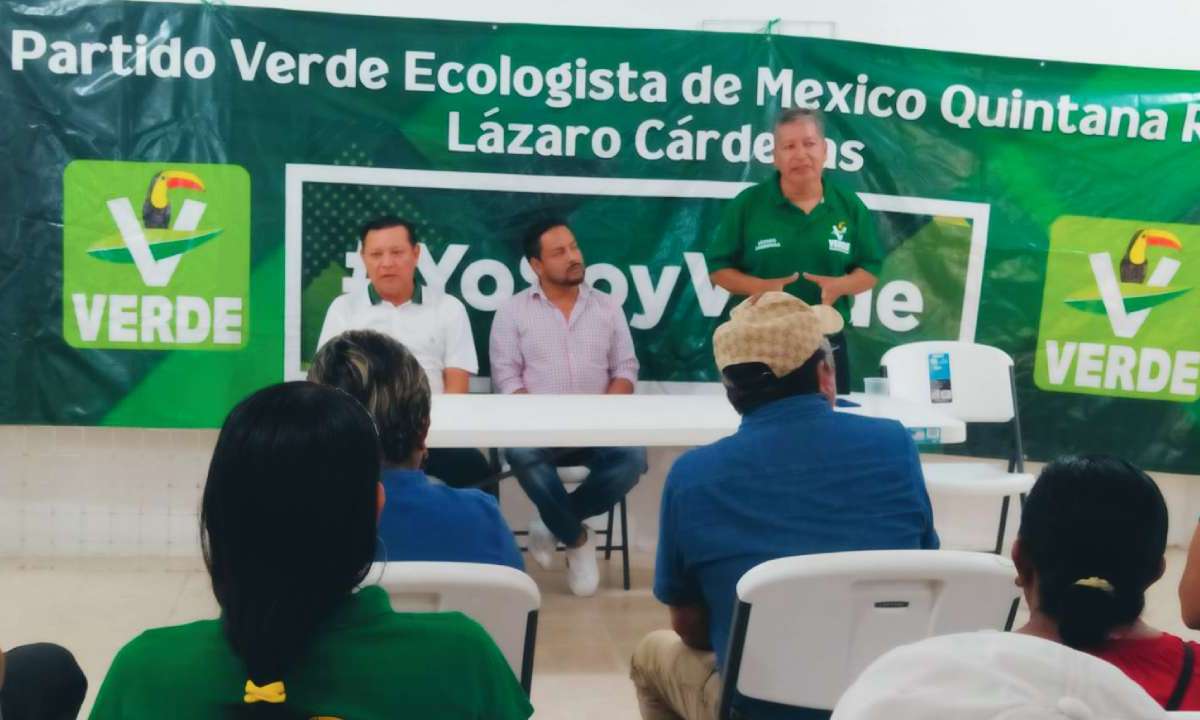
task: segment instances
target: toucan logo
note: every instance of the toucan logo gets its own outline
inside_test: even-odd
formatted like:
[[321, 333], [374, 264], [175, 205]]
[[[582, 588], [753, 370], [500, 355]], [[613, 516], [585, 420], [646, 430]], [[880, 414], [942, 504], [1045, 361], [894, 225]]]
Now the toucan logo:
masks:
[[1112, 254], [1100, 251], [1087, 256], [1095, 282], [1095, 290], [1085, 290], [1063, 300], [1071, 307], [1080, 311], [1107, 315], [1114, 335], [1120, 338], [1134, 338], [1148, 317], [1152, 308], [1186, 294], [1191, 288], [1170, 285], [1182, 265], [1177, 258], [1169, 256], [1159, 257], [1147, 280], [1149, 249], [1154, 248], [1182, 251], [1181, 241], [1173, 232], [1160, 229], [1138, 229], [1131, 238], [1119, 265], [1119, 280], [1114, 272]]
[[133, 263], [147, 287], [166, 287], [184, 254], [221, 234], [221, 228], [197, 230], [206, 210], [206, 203], [190, 198], [183, 199], [172, 225], [171, 191], [179, 188], [202, 193], [206, 186], [197, 174], [179, 170], [167, 170], [153, 174], [143, 202], [140, 224], [128, 196], [109, 199], [106, 204], [118, 231], [118, 235], [105, 238], [87, 250], [90, 256], [113, 263]]
[[1200, 258], [1188, 259], [1200, 245], [1200, 227], [1098, 218], [1066, 216], [1052, 224], [1034, 378], [1040, 388], [1053, 391], [1191, 402], [1200, 396], [1200, 325], [1194, 321], [1200, 313], [1200, 293], [1191, 292], [1200, 280]]
[[245, 170], [235, 165], [164, 164], [75, 160], [64, 174], [64, 215], [63, 290], [64, 337], [75, 347], [145, 349], [235, 349], [245, 345], [249, 287], [250, 186]]
[[839, 252], [845, 254], [849, 254], [850, 250], [850, 243], [844, 240], [848, 227], [845, 220], [831, 226], [830, 235], [828, 239], [830, 252]]

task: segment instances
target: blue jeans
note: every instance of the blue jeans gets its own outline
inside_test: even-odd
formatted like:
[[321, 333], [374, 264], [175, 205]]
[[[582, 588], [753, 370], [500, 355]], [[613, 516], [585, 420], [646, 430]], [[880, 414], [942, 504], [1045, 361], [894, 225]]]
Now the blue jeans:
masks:
[[[647, 468], [645, 448], [639, 447], [569, 448], [511, 448], [504, 451], [505, 457], [525, 492], [537, 508], [543, 522], [560, 541], [568, 545], [575, 545], [583, 531], [583, 520], [609, 511], [638, 481]], [[567, 492], [555, 469], [563, 466], [586, 466], [590, 472], [572, 493]]]

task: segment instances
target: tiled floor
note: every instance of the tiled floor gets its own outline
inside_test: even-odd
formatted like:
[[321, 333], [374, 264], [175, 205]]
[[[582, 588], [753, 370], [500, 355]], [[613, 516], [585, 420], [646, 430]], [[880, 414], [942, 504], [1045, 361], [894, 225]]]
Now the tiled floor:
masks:
[[[144, 628], [214, 616], [215, 606], [202, 565], [197, 561], [178, 559], [92, 559], [16, 560], [0, 560], [0, 584], [5, 612], [0, 618], [0, 645], [9, 646], [40, 640], [56, 641], [73, 649], [91, 683], [85, 713], [116, 649]], [[602, 563], [602, 589], [594, 598], [582, 599], [569, 595], [562, 572], [545, 572], [534, 566], [531, 570], [543, 593], [533, 687], [536, 717], [555, 720], [618, 720], [637, 717], [636, 703], [628, 676], [628, 660], [640, 637], [650, 630], [666, 626], [666, 612], [650, 595], [652, 555], [633, 555], [633, 590], [620, 590], [620, 565], [615, 558], [608, 564]], [[1150, 590], [1145, 617], [1155, 626], [1178, 633], [1185, 632], [1180, 621], [1175, 590], [1184, 560], [1183, 550], [1170, 550], [1166, 576]]]

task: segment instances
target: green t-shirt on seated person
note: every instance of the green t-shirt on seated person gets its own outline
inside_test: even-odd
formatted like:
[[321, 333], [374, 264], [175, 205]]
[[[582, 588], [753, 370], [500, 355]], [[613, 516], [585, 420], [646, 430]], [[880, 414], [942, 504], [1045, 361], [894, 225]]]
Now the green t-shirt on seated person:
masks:
[[[372, 585], [351, 596], [326, 624], [306, 652], [306, 656], [283, 678], [289, 706], [315, 716], [361, 720], [419, 718], [525, 720], [533, 709], [501, 652], [481, 626], [460, 613], [395, 613], [384, 590]], [[125, 646], [116, 656], [104, 681], [90, 716], [91, 720], [160, 720], [164, 718], [210, 720], [224, 716], [226, 706], [242, 702], [247, 674], [243, 663], [230, 649], [217, 619], [146, 631]]]
[[[797, 207], [782, 194], [777, 171], [772, 177], [741, 192], [727, 204], [714, 237], [705, 253], [709, 273], [730, 267], [763, 279], [786, 277], [796, 272], [839, 277], [859, 267], [876, 276], [880, 274], [883, 256], [876, 235], [874, 220], [867, 209], [854, 193], [826, 179], [823, 184], [824, 198], [809, 214]], [[820, 287], [802, 277], [784, 289], [812, 306], [820, 303]], [[843, 296], [834, 305], [848, 322], [850, 298]]]

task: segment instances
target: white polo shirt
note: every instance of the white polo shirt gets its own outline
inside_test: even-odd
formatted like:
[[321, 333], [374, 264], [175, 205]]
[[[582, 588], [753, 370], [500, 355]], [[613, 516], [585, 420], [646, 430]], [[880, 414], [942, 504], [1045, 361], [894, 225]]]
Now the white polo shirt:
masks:
[[444, 391], [443, 371], [446, 367], [461, 369], [473, 374], [478, 373], [478, 363], [472, 332], [464, 305], [456, 298], [439, 291], [417, 285], [412, 299], [398, 306], [382, 300], [368, 283], [363, 288], [338, 296], [329, 307], [321, 330], [318, 349], [330, 339], [345, 331], [361, 329], [377, 331], [398, 340], [413, 354], [426, 373], [432, 392], [438, 394]]

